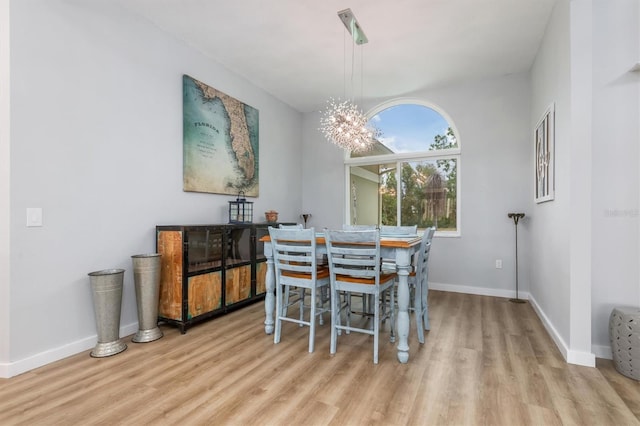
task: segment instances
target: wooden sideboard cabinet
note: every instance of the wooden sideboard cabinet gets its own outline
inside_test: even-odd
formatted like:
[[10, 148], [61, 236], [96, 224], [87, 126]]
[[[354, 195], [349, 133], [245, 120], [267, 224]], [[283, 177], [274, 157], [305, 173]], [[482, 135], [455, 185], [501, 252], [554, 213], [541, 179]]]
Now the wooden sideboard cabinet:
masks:
[[157, 243], [157, 252], [162, 255], [161, 270], [160, 296], [158, 314], [158, 320], [177, 325], [184, 334], [188, 327], [198, 322], [206, 320], [263, 299], [265, 295], [266, 259], [264, 252], [264, 243], [259, 241], [261, 237], [268, 234], [268, 226], [279, 226], [272, 223], [255, 224], [181, 225], [156, 227]]

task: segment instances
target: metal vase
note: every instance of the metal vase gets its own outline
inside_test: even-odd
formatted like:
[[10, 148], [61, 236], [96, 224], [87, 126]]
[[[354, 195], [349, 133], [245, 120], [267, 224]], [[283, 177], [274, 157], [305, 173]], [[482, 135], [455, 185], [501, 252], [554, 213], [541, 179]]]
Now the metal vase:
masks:
[[151, 254], [143, 254], [131, 256], [134, 270], [134, 278], [138, 315], [139, 329], [132, 339], [133, 342], [140, 343], [150, 342], [162, 338], [163, 334], [157, 325], [158, 319], [159, 292], [161, 267], [161, 255], [157, 253]]
[[128, 346], [119, 339], [119, 334], [123, 283], [124, 269], [109, 269], [89, 273], [90, 281], [92, 288], [94, 306], [97, 330], [98, 341], [95, 347], [90, 354], [93, 357], [105, 357], [117, 354], [125, 350]]

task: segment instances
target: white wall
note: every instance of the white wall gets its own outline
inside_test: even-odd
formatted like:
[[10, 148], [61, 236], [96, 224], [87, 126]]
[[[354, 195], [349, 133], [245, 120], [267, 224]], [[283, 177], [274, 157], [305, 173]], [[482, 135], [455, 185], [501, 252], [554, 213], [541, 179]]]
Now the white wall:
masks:
[[[164, 224], [225, 223], [229, 196], [182, 192], [182, 74], [188, 74], [260, 110], [260, 196], [255, 200], [255, 221], [265, 220], [261, 213], [272, 208], [280, 212], [280, 220], [297, 220], [302, 204], [301, 167], [292, 167], [301, 155], [302, 115], [178, 40], [171, 39], [154, 26], [113, 5], [94, 2], [51, 0], [24, 0], [11, 2], [11, 104], [10, 247], [11, 289], [9, 359], [0, 359], [5, 374], [15, 374], [94, 346], [96, 331], [87, 272], [107, 268], [126, 268], [121, 326], [125, 333], [138, 329], [130, 255], [155, 251], [155, 225]], [[26, 207], [41, 207], [44, 211], [44, 227], [25, 228]]]
[[640, 191], [638, 167], [640, 153], [638, 147], [640, 106], [639, 75], [628, 71], [640, 57], [640, 23], [638, 2], [633, 0], [558, 2], [547, 27], [544, 39], [532, 70], [532, 126], [548, 103], [556, 101], [556, 200], [535, 206], [534, 212], [540, 220], [535, 222], [532, 237], [533, 264], [531, 286], [532, 299], [555, 340], [569, 362], [592, 366], [596, 356], [611, 357], [608, 339], [608, 316], [615, 305], [638, 305], [640, 301], [638, 198]]
[[547, 25], [547, 29], [531, 73], [532, 96], [531, 101], [530, 132], [550, 104], [555, 102], [555, 197], [553, 201], [533, 205], [531, 213], [531, 296], [533, 304], [546, 319], [548, 325], [555, 329], [552, 333], [561, 338], [564, 346], [568, 348], [570, 295], [569, 286], [569, 227], [570, 117], [570, 100], [569, 81], [570, 77], [569, 34], [568, 24], [569, 16], [569, 4], [560, 2], [555, 8]]
[[4, 376], [1, 365], [8, 363], [9, 357], [10, 325], [10, 232], [10, 219], [9, 215], [10, 195], [10, 90], [10, 68], [9, 64], [10, 58], [10, 24], [9, 20], [10, 8], [10, 0], [0, 0], [0, 377]]
[[[458, 238], [438, 238], [434, 240], [430, 266], [430, 282], [433, 288], [512, 297], [515, 289], [514, 226], [506, 213], [517, 211], [530, 212], [532, 193], [531, 139], [529, 129], [529, 74], [517, 74], [489, 80], [472, 82], [455, 86], [407, 94], [411, 99], [420, 99], [438, 106], [450, 116], [459, 132], [459, 139], [462, 149], [461, 167], [459, 173], [462, 184], [462, 236]], [[304, 117], [304, 185], [303, 208], [312, 213], [315, 226], [340, 227], [344, 220], [345, 203], [343, 153], [324, 139], [319, 130], [319, 113], [310, 113]], [[529, 226], [527, 219], [519, 224], [519, 257], [521, 297], [527, 297], [528, 286]], [[504, 269], [495, 269], [495, 259], [503, 259]], [[375, 104], [364, 106], [373, 110]]]
[[640, 73], [628, 71], [640, 58], [640, 3], [636, 0], [595, 0], [593, 4], [593, 122], [593, 187], [592, 214], [593, 224], [592, 327], [594, 351], [599, 356], [611, 357], [608, 329], [609, 316], [613, 307], [622, 305], [640, 307], [640, 277], [638, 269], [639, 249], [639, 212], [638, 195], [640, 191], [639, 157]]
[[550, 103], [555, 103], [555, 200], [533, 206], [533, 212], [531, 249], [532, 253], [531, 297], [532, 303], [555, 342], [569, 363], [594, 366], [596, 361], [591, 349], [591, 227], [591, 133], [590, 42], [590, 11], [585, 2], [560, 1], [556, 4], [532, 69], [532, 102], [531, 129], [536, 124]]

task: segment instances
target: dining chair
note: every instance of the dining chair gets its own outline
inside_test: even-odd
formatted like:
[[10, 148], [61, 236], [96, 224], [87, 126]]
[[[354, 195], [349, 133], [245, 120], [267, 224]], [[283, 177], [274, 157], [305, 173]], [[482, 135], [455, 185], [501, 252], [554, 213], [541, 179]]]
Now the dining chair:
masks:
[[[362, 299], [361, 307], [361, 311], [355, 311], [350, 308], [350, 314], [353, 314], [361, 316], [371, 316], [371, 311], [369, 307], [372, 303], [372, 295], [360, 294], [355, 295], [349, 294], [343, 294], [345, 299], [350, 299], [346, 302], [352, 307], [351, 300], [352, 296], [359, 297]], [[355, 230], [374, 230], [379, 229], [378, 225], [362, 224], [342, 224], [342, 230], [354, 231]]]
[[[381, 314], [381, 301], [386, 301], [385, 293], [393, 289], [396, 273], [382, 273], [380, 259], [380, 235], [378, 230], [358, 230], [350, 231], [326, 230], [325, 237], [329, 266], [331, 289], [331, 334], [330, 353], [335, 355], [337, 348], [337, 337], [339, 331], [352, 332], [350, 331], [374, 335], [373, 362], [378, 363], [379, 332], [381, 323], [386, 317]], [[338, 296], [341, 292], [373, 295], [375, 302], [373, 307], [373, 329], [357, 327], [352, 325], [350, 315], [351, 311], [350, 298], [346, 298], [346, 303], [342, 305]], [[391, 309], [387, 310], [391, 318], [391, 324], [392, 330], [395, 324], [393, 290], [390, 296]], [[341, 311], [346, 311], [345, 325], [342, 325]]]
[[373, 230], [378, 229], [377, 225], [359, 225], [343, 224], [342, 229], [345, 230]]
[[[380, 235], [384, 237], [390, 237], [417, 236], [417, 225], [402, 225], [398, 226], [392, 225], [380, 225]], [[385, 271], [389, 270], [396, 271], [395, 259], [382, 259], [382, 267]]]
[[304, 229], [302, 224], [292, 224], [294, 225], [279, 224], [279, 229]]
[[417, 235], [417, 225], [402, 225], [398, 226], [392, 225], [380, 225], [380, 234], [383, 236], [391, 235], [392, 236], [398, 236]]
[[[283, 321], [291, 322], [310, 327], [309, 338], [309, 352], [313, 352], [316, 326], [316, 317], [322, 318], [322, 314], [328, 311], [318, 300], [319, 290], [330, 285], [329, 271], [326, 267], [318, 266], [316, 256], [316, 238], [314, 228], [304, 229], [280, 229], [269, 227], [269, 231], [273, 253], [276, 281], [276, 311], [274, 343], [279, 343], [281, 339], [282, 325]], [[287, 307], [297, 303], [300, 309], [298, 318], [289, 317]], [[289, 303], [289, 288], [298, 288], [299, 299]], [[306, 290], [310, 290], [310, 298], [309, 303], [305, 305]], [[309, 310], [308, 319], [304, 316], [305, 307]]]
[[[284, 294], [285, 300], [283, 304], [283, 310], [284, 308], [286, 313], [290, 304], [289, 301], [291, 296], [304, 297], [305, 289], [296, 289], [292, 290], [289, 286], [284, 289]], [[279, 224], [279, 229], [304, 229], [304, 225], [299, 223], [297, 224], [288, 225], [286, 224]], [[322, 303], [326, 303], [328, 301], [329, 293], [329, 286], [327, 286], [322, 288], [321, 293], [321, 297]], [[320, 255], [317, 259], [317, 263], [320, 265], [327, 265], [326, 260], [326, 256]], [[322, 325], [323, 323], [323, 317], [321, 315], [318, 322]]]
[[428, 264], [430, 251], [432, 243], [432, 239], [435, 232], [435, 227], [430, 227], [424, 231], [417, 257], [415, 264], [415, 270], [409, 274], [409, 284], [412, 288], [414, 293], [410, 301], [411, 308], [414, 312], [416, 320], [416, 328], [419, 342], [424, 344], [424, 330], [430, 330], [428, 310]]

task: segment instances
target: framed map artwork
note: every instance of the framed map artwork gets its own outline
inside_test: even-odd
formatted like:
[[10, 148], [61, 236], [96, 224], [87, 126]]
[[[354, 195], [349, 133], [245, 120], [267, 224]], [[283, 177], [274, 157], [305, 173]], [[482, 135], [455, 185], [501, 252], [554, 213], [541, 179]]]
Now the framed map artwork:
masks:
[[183, 75], [183, 191], [237, 195], [242, 190], [246, 196], [258, 197], [259, 193], [259, 117], [258, 110], [187, 75]]
[[554, 169], [555, 121], [555, 109], [554, 104], [551, 104], [536, 125], [534, 133], [535, 153], [535, 203], [550, 201], [554, 199]]

